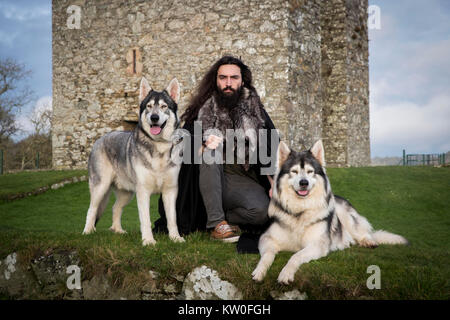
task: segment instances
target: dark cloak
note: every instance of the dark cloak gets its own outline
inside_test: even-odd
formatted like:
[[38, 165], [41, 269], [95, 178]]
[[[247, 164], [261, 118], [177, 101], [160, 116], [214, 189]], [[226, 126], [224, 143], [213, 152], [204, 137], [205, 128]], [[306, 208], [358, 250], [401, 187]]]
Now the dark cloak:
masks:
[[[206, 230], [206, 226], [207, 216], [202, 197], [199, 188], [199, 164], [194, 164], [194, 159], [191, 159], [191, 164], [182, 164], [178, 179], [178, 194], [176, 203], [177, 221], [178, 230], [181, 235], [186, 235], [192, 232]], [[159, 199], [158, 206], [160, 217], [155, 223], [154, 232], [162, 232], [167, 233], [167, 221], [161, 196]], [[264, 124], [263, 128], [268, 130], [275, 129], [275, 127], [267, 112], [262, 108], [264, 119]], [[266, 175], [258, 174], [258, 182], [264, 187], [268, 196], [271, 187]], [[194, 129], [194, 122], [184, 123], [183, 129], [187, 130], [191, 135], [191, 141], [193, 141]], [[255, 170], [259, 173], [261, 168], [265, 167], [269, 167], [271, 163], [263, 165], [260, 161], [258, 152], [258, 157]], [[267, 154], [272, 155], [271, 137], [270, 130], [267, 139]], [[199, 150], [194, 150], [194, 143], [191, 143], [191, 153], [192, 157]], [[277, 152], [277, 146], [274, 146], [274, 152]]]

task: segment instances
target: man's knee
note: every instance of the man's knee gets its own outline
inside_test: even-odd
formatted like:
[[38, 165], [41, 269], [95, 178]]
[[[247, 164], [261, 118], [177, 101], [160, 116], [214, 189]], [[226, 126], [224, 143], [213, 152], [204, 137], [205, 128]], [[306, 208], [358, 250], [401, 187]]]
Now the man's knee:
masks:
[[261, 226], [265, 224], [269, 220], [268, 215], [267, 207], [260, 206], [262, 207], [242, 208], [235, 208], [231, 210], [227, 211], [227, 219], [231, 224], [246, 225]]
[[200, 187], [201, 189], [216, 188], [218, 184], [222, 185], [222, 181], [223, 171], [222, 166], [217, 164], [213, 164], [207, 165], [209, 164], [201, 163], [199, 169], [199, 181]]
[[262, 207], [257, 207], [252, 210], [253, 220], [252, 218], [253, 222], [252, 224], [259, 225], [264, 225], [269, 220], [268, 213], [268, 207], [264, 206], [260, 206]]

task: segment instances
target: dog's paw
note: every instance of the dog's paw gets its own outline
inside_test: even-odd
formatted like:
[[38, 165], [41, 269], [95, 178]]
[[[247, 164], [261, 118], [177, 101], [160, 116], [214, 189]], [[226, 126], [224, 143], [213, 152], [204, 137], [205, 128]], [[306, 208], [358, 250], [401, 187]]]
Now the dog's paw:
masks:
[[360, 246], [368, 248], [372, 248], [373, 249], [378, 247], [378, 243], [374, 240], [372, 239], [365, 238], [361, 240], [360, 239], [359, 244]]
[[287, 285], [288, 284], [294, 281], [295, 270], [293, 271], [288, 268], [285, 266], [280, 273], [277, 280], [279, 283]]
[[113, 232], [120, 234], [126, 234], [127, 232], [121, 228], [119, 228], [111, 226], [109, 229]]
[[169, 238], [171, 239], [171, 240], [178, 243], [182, 243], [186, 241], [185, 240], [183, 237], [179, 236], [174, 236]]
[[257, 282], [261, 282], [264, 279], [266, 272], [265, 272], [259, 268], [256, 268], [252, 273], [252, 279]]
[[153, 239], [144, 239], [142, 240], [143, 246], [152, 246], [156, 244], [156, 241]]
[[83, 232], [81, 233], [84, 235], [86, 235], [94, 233], [96, 230], [96, 228], [94, 227], [90, 228], [85, 228]]

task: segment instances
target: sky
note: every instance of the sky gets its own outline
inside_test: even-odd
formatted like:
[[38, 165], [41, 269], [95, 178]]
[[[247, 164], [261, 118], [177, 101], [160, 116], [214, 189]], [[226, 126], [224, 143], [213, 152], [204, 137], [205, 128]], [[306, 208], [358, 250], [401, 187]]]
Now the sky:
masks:
[[[450, 151], [450, 0], [369, 0], [369, 5], [379, 8], [378, 28], [369, 27], [369, 59], [370, 121], [371, 157], [401, 156], [403, 148], [408, 153], [440, 153]], [[27, 82], [34, 92], [36, 99], [24, 108], [17, 118], [23, 131], [18, 139], [31, 130], [31, 125], [27, 119], [27, 114], [31, 113], [33, 109], [51, 105], [52, 87], [51, 42], [51, 0], [0, 0], [0, 58], [12, 57], [32, 71], [32, 76]]]
[[418, 153], [442, 153], [450, 150], [450, 0], [370, 0], [368, 5], [375, 5], [380, 8], [380, 29], [369, 28], [369, 76], [370, 106], [371, 148], [372, 157], [401, 155], [404, 148], [407, 154]]
[[19, 127], [23, 129], [15, 139], [19, 139], [29, 134], [32, 130], [32, 126], [27, 116], [32, 113], [35, 108], [41, 109], [46, 105], [51, 105], [52, 95], [52, 53], [51, 0], [17, 0], [13, 1], [7, 0], [0, 0], [0, 58], [14, 58], [19, 64], [24, 64], [26, 69], [31, 70], [31, 74], [30, 78], [23, 82], [22, 85], [27, 85], [33, 90], [35, 99], [29, 104], [24, 107], [19, 114], [16, 114], [16, 120], [20, 123]]

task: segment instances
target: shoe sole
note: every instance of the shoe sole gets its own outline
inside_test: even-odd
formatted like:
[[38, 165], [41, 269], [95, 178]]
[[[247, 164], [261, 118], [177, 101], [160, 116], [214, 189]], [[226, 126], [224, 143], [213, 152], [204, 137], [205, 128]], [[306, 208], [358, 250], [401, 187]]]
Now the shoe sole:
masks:
[[240, 236], [233, 236], [235, 237], [231, 237], [222, 239], [217, 239], [220, 240], [227, 243], [233, 243], [238, 242]]
[[211, 237], [212, 240], [215, 240], [224, 242], [229, 243], [233, 243], [238, 241], [240, 237], [239, 235], [235, 236], [234, 236], [226, 238], [219, 238]]

